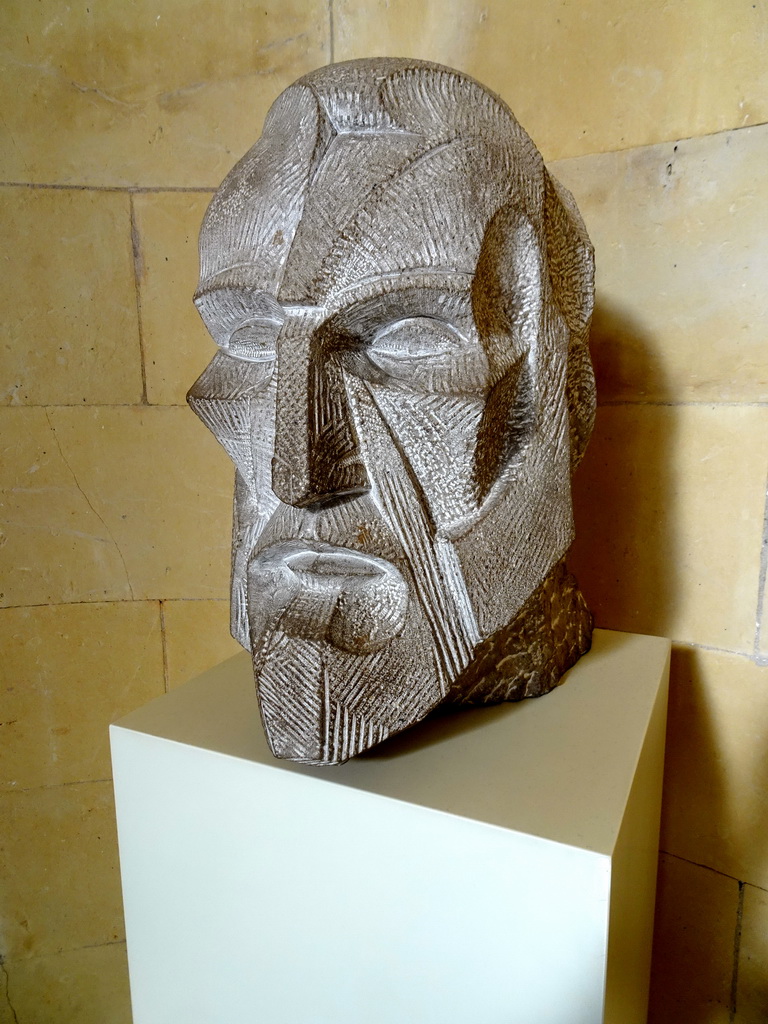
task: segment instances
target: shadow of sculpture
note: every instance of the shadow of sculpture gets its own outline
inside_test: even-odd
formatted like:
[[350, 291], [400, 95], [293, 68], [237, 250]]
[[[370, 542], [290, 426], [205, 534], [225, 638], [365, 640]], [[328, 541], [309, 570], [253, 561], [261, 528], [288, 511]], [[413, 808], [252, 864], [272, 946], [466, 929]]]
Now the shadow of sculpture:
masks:
[[[597, 381], [598, 407], [595, 432], [574, 483], [576, 538], [569, 560], [599, 627], [675, 637], [679, 634], [679, 583], [687, 569], [679, 540], [676, 450], [679, 422], [652, 339], [645, 337], [620, 311], [600, 302], [599, 295], [590, 343]], [[751, 810], [733, 789], [732, 752], [727, 751], [713, 687], [718, 681], [705, 677], [710, 657], [691, 647], [676, 647], [672, 657], [659, 877], [649, 1024], [703, 1024], [736, 1011], [735, 964], [739, 885], [720, 871], [740, 872], [739, 864], [753, 860], [743, 847], [749, 836], [764, 835], [768, 825], [768, 804], [763, 797], [768, 781], [768, 758], [755, 769], [755, 802]]]
[[618, 311], [605, 305], [598, 296], [590, 342], [597, 383], [598, 406], [594, 433], [573, 483], [576, 538], [568, 557], [568, 565], [576, 575], [598, 627], [662, 636], [671, 634], [676, 600], [676, 496], [671, 464], [676, 442], [677, 421], [673, 409], [638, 393], [630, 395], [627, 383], [633, 374], [640, 380], [659, 379], [659, 368], [654, 364], [654, 345]]
[[519, 714], [522, 709], [519, 702], [511, 703], [507, 702], [490, 706], [468, 709], [455, 706], [447, 706], [439, 708], [428, 717], [406, 730], [384, 741], [376, 747], [361, 753], [358, 757], [368, 759], [395, 759], [409, 752], [448, 742], [453, 738], [482, 728], [492, 719]]
[[[699, 865], [706, 862], [705, 851], [691, 849], [690, 835], [701, 835], [702, 828], [721, 831], [728, 816], [727, 796], [723, 782], [721, 753], [718, 747], [716, 727], [700, 671], [700, 653], [691, 648], [675, 648], [672, 654], [661, 838], [661, 851], [682, 849], [700, 863], [693, 863], [662, 852], [660, 856], [655, 922], [649, 1024], [672, 1024], [684, 1019], [692, 1024], [708, 1024], [714, 1011], [726, 1015], [732, 1008], [730, 945], [736, 930], [737, 884]], [[722, 919], [729, 888], [731, 897], [728, 920]]]

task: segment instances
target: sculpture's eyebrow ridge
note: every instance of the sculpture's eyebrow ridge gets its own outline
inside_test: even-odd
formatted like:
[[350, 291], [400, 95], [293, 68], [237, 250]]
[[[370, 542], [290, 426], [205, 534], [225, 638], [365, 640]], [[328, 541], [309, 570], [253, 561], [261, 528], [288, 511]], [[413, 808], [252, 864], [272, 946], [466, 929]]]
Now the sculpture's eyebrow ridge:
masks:
[[398, 128], [383, 128], [379, 126], [356, 126], [352, 128], [340, 127], [334, 126], [334, 134], [339, 136], [356, 137], [385, 136], [389, 138], [393, 136], [416, 139], [425, 139], [425, 134]]
[[470, 289], [475, 272], [470, 269], [447, 270], [433, 267], [422, 267], [400, 272], [391, 272], [365, 278], [341, 289], [332, 296], [332, 306], [338, 309], [384, 296], [393, 292], [407, 289], [422, 288], [437, 289], [443, 287], [446, 293], [456, 292], [457, 288]]

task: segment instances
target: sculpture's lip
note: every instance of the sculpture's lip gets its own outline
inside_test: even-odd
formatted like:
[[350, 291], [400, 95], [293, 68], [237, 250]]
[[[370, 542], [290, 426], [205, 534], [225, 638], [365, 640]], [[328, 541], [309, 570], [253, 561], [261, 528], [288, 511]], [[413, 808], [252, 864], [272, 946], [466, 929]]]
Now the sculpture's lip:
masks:
[[261, 650], [263, 638], [278, 629], [288, 636], [308, 640], [324, 641], [341, 650], [360, 655], [377, 651], [399, 635], [405, 623], [409, 604], [408, 587], [397, 566], [375, 556], [315, 541], [296, 540], [274, 544], [260, 552], [248, 565], [248, 614], [253, 650]]
[[318, 585], [329, 584], [335, 579], [362, 583], [399, 571], [389, 562], [376, 556], [349, 548], [316, 541], [298, 539], [293, 541], [278, 542], [258, 552], [251, 564], [256, 571], [282, 568], [309, 582], [315, 581]]
[[321, 579], [332, 577], [374, 577], [384, 575], [389, 565], [377, 558], [360, 553], [350, 549], [340, 548], [318, 551], [308, 547], [302, 551], [298, 551], [285, 558], [285, 562], [292, 571], [298, 575], [315, 576]]

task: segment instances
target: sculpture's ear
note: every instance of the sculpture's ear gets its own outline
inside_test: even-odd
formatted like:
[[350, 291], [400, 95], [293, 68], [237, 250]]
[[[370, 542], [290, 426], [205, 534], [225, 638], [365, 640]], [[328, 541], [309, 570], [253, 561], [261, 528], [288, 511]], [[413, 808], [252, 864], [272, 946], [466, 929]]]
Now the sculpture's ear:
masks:
[[492, 384], [496, 383], [513, 366], [535, 348], [541, 332], [542, 310], [542, 263], [541, 244], [532, 222], [520, 208], [508, 203], [497, 211], [486, 229], [472, 287], [473, 316], [488, 357]]
[[535, 426], [537, 405], [531, 367], [542, 332], [542, 262], [541, 243], [531, 220], [516, 206], [509, 204], [497, 211], [486, 230], [472, 289], [473, 313], [489, 362], [491, 384], [478, 434], [474, 470], [477, 500], [481, 504], [503, 470], [520, 458], [532, 435]]
[[596, 403], [594, 374], [588, 348], [589, 329], [594, 302], [594, 251], [572, 195], [545, 172], [545, 203], [544, 220], [547, 266], [554, 298], [570, 333], [566, 382], [571, 448], [571, 464], [573, 470], [581, 459], [593, 427]]

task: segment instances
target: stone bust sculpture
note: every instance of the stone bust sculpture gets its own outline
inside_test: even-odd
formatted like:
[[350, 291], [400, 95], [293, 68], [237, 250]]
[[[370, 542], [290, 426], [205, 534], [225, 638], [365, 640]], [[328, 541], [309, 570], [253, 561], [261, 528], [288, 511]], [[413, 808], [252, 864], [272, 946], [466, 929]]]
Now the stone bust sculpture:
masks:
[[540, 695], [590, 646], [591, 617], [563, 560], [573, 536], [570, 476], [582, 456], [594, 419], [594, 381], [586, 343], [593, 299], [593, 251], [571, 196], [548, 175], [539, 153], [502, 101], [464, 74], [425, 62], [381, 58], [334, 65], [309, 74], [284, 91], [270, 109], [261, 138], [226, 177], [207, 210], [200, 238], [201, 281], [194, 301], [220, 351], [190, 391], [188, 402], [225, 448], [236, 466], [232, 584], [232, 633], [252, 654], [263, 724], [274, 755], [310, 763], [339, 763], [412, 724], [442, 704], [488, 703]]

